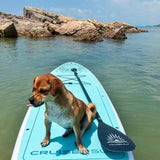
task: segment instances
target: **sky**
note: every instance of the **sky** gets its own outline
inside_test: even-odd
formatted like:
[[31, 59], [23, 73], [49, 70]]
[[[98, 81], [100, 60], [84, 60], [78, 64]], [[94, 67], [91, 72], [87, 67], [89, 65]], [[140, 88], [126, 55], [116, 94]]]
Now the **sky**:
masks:
[[81, 19], [95, 19], [99, 21], [100, 22], [110, 22], [121, 21], [129, 24], [138, 26], [153, 25], [160, 24], [160, 0], [1, 0], [0, 11], [2, 12], [14, 14], [23, 16], [23, 8], [26, 6], [30, 6], [42, 9], [51, 12], [62, 14], [65, 16], [70, 17]]

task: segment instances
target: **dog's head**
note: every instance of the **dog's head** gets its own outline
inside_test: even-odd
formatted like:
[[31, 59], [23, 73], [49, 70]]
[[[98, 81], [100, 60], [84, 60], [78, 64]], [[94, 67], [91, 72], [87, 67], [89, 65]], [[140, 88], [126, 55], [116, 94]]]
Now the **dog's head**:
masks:
[[34, 78], [33, 83], [33, 93], [29, 99], [30, 103], [34, 106], [36, 107], [42, 105], [44, 103], [48, 96], [55, 96], [61, 92], [61, 88], [63, 87], [63, 84], [60, 79], [59, 79], [55, 76], [49, 73], [45, 74], [43, 74], [39, 76]]

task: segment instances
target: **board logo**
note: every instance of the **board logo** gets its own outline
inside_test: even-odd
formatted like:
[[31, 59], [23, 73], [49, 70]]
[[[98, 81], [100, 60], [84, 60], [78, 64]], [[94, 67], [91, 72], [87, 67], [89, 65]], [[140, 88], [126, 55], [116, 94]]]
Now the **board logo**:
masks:
[[110, 145], [129, 145], [129, 143], [123, 139], [123, 138], [118, 135], [114, 134], [109, 134], [107, 137], [107, 143]]

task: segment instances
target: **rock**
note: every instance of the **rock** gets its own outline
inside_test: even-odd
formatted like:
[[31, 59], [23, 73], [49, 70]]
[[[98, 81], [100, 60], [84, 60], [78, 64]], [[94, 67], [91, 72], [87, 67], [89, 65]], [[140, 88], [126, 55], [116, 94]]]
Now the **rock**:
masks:
[[141, 29], [141, 32], [148, 32], [148, 30], [146, 29]]
[[126, 35], [123, 33], [125, 32], [123, 32], [119, 29], [115, 29], [117, 30], [111, 30], [107, 32], [104, 34], [103, 35], [104, 38], [115, 39], [127, 39]]
[[67, 23], [63, 23], [59, 28], [55, 29], [56, 33], [59, 33], [61, 35], [73, 36], [75, 41], [102, 41], [102, 38], [99, 36], [100, 34], [97, 29], [94, 25], [94, 24], [86, 20], [77, 20], [75, 21], [70, 21]]
[[80, 24], [81, 27], [75, 32], [73, 36], [74, 36], [74, 40], [77, 41], [103, 41], [102, 37], [101, 37], [99, 32], [98, 30], [93, 23], [85, 20], [86, 21], [82, 21], [80, 22], [81, 26]]
[[57, 32], [61, 35], [64, 35], [71, 36], [77, 32], [78, 31], [83, 29], [85, 25], [85, 22], [81, 21], [70, 21], [66, 23], [64, 23], [56, 29], [55, 28], [56, 32]]
[[58, 24], [65, 23], [69, 21], [76, 20], [73, 18], [66, 17], [64, 16], [59, 14], [47, 12], [47, 11], [33, 7], [24, 7], [24, 17], [27, 18], [34, 20], [40, 21], [41, 22], [45, 22], [47, 21], [54, 24]]
[[32, 33], [29, 32], [33, 29], [31, 28], [37, 28], [37, 30], [43, 28], [44, 24], [42, 23], [37, 23], [33, 21], [31, 21], [27, 19], [16, 19], [16, 18], [12, 21], [14, 21], [15, 25], [18, 35], [19, 36], [25, 36], [32, 37]]
[[54, 35], [55, 34], [59, 34], [57, 31], [59, 27], [59, 26], [51, 23], [47, 21], [44, 23], [44, 28], [45, 28]]
[[103, 40], [98, 31], [90, 29], [88, 29], [79, 31], [75, 34], [74, 35], [74, 41], [93, 41], [98, 42], [103, 41]]
[[81, 41], [94, 42], [99, 42], [103, 41], [102, 37], [98, 35], [94, 34], [94, 31], [91, 35], [90, 33], [79, 35], [81, 36], [74, 36], [74, 39], [72, 40], [77, 41]]
[[125, 33], [137, 33], [144, 32], [148, 32], [148, 30], [135, 27], [136, 28], [131, 28], [126, 30]]
[[47, 37], [51, 37], [54, 36], [50, 33], [52, 32], [50, 32], [46, 29], [41, 27], [36, 27], [34, 28], [33, 28], [29, 31], [30, 37], [37, 38]]
[[33, 25], [30, 21], [26, 20], [22, 19], [24, 20], [17, 20], [15, 17], [14, 20], [13, 19], [18, 35], [19, 36], [30, 36], [29, 32], [31, 29]]
[[123, 24], [120, 28], [121, 30], [122, 31], [126, 33], [137, 33], [144, 32], [148, 32], [148, 30], [144, 30], [140, 28], [138, 28], [134, 26], [124, 23]]
[[111, 28], [107, 26], [102, 23], [101, 23], [96, 20], [88, 20], [88, 22], [90, 22], [96, 27], [97, 31], [101, 34], [105, 33], [105, 32], [110, 30]]
[[17, 31], [16, 30], [13, 22], [9, 20], [3, 19], [0, 18], [0, 37], [17, 37]]
[[122, 22], [113, 22], [111, 23], [103, 23], [104, 25], [110, 27], [110, 29], [120, 28], [122, 32], [127, 33], [137, 33], [144, 32], [148, 32], [148, 30], [144, 30], [140, 28], [138, 28], [132, 25]]
[[103, 23], [104, 25], [109, 27], [113, 29], [114, 28], [119, 28], [125, 23], [121, 22], [112, 22], [110, 23]]
[[131, 28], [129, 29], [128, 29], [124, 32], [127, 33], [138, 33], [142, 31], [138, 30], [138, 28]]
[[51, 32], [44, 27], [44, 23], [31, 20], [25, 19], [27, 18], [24, 18], [20, 19], [22, 18], [17, 19], [15, 16], [12, 20], [14, 22], [16, 30], [17, 30], [18, 36], [25, 36], [37, 38], [47, 37], [51, 37], [53, 36]]
[[70, 36], [75, 34], [79, 31], [83, 32], [83, 31], [91, 29], [94, 30], [96, 30], [96, 28], [93, 24], [88, 22], [89, 21], [83, 20], [78, 20], [74, 21], [70, 21], [66, 23], [64, 23], [57, 29], [56, 30], [59, 34], [63, 35], [67, 35]]

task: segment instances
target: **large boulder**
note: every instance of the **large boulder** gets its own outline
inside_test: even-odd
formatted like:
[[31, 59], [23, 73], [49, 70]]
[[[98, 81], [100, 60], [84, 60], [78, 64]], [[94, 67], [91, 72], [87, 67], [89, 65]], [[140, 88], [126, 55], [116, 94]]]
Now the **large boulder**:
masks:
[[0, 37], [17, 37], [17, 32], [15, 28], [14, 23], [12, 21], [0, 18]]
[[55, 29], [56, 32], [62, 35], [73, 36], [75, 41], [102, 41], [102, 38], [99, 36], [100, 34], [94, 24], [90, 22], [87, 20], [77, 20], [75, 21], [70, 21], [67, 23], [63, 23], [59, 28]]
[[43, 23], [41, 22], [36, 22], [32, 20], [30, 20], [23, 18], [25, 19], [14, 19], [15, 26], [18, 34], [20, 36], [25, 36], [23, 35], [30, 37], [38, 38], [47, 37], [51, 37], [53, 36], [51, 32], [50, 32], [45, 28]]
[[52, 32], [50, 32], [46, 29], [41, 27], [37, 27], [33, 28], [29, 31], [30, 35], [30, 37], [37, 38], [47, 37], [51, 37], [54, 36], [50, 33]]
[[80, 21], [69, 21], [69, 22], [61, 24], [58, 28], [57, 26], [56, 32], [60, 34], [60, 35], [64, 35], [71, 36], [77, 32], [77, 31], [85, 29], [84, 28], [85, 25], [86, 27], [86, 22]]
[[79, 32], [78, 33], [74, 35], [74, 41], [84, 41], [91, 42], [89, 41], [93, 42], [91, 41], [98, 42], [103, 41], [102, 37], [101, 37], [97, 31], [95, 30], [91, 31], [93, 30], [86, 30], [86, 32], [83, 31], [83, 33]]
[[81, 21], [81, 28], [78, 29], [80, 30], [77, 30], [73, 36], [74, 36], [74, 40], [77, 41], [103, 41], [102, 36], [101, 38], [100, 33], [98, 29], [92, 22], [88, 21]]
[[62, 35], [73, 35], [80, 31], [83, 35], [83, 31], [85, 32], [87, 30], [96, 30], [96, 27], [91, 23], [86, 20], [77, 20], [75, 21], [70, 21], [66, 23], [64, 23], [56, 29], [56, 33], [57, 32]]
[[32, 28], [34, 25], [34, 23], [28, 20], [24, 19], [20, 20], [22, 19], [14, 19], [14, 23], [18, 34], [18, 36], [29, 36], [30, 38], [30, 33], [29, 33]]

